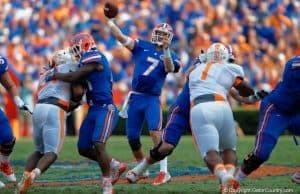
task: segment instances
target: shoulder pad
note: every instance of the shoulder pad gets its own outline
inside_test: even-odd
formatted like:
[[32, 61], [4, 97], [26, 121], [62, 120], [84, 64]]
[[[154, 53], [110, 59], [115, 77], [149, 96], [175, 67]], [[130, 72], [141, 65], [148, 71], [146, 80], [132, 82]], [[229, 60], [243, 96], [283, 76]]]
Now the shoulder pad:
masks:
[[86, 52], [85, 52], [82, 57], [81, 59], [81, 63], [86, 64], [93, 62], [96, 62], [102, 59], [102, 55], [100, 54], [101, 53], [95, 50], [91, 50]]

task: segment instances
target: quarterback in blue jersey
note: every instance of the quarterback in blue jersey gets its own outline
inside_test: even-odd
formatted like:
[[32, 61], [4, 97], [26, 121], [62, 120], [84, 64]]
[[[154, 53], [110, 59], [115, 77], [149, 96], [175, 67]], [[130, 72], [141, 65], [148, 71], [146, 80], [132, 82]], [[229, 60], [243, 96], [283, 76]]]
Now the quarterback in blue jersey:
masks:
[[[9, 159], [9, 157], [13, 150], [13, 148], [15, 144], [15, 138], [13, 135], [11, 127], [8, 119], [5, 115], [1, 108], [0, 109], [0, 170], [5, 178], [9, 181], [11, 182], [15, 182], [16, 181], [16, 177], [12, 169]], [[32, 112], [28, 106], [24, 104], [23, 100], [19, 97], [19, 93], [17, 88], [9, 75], [8, 71], [7, 73], [8, 68], [8, 64], [7, 59], [0, 55], [0, 82], [4, 87], [12, 98], [13, 98], [15, 103], [20, 110], [26, 110], [30, 112]], [[0, 180], [0, 188], [4, 187], [5, 185]]]
[[[160, 23], [153, 29], [151, 41], [147, 41], [139, 39], [135, 40], [123, 34], [119, 28], [112, 20], [108, 20], [107, 24], [110, 30], [120, 43], [121, 43], [132, 52], [132, 58], [135, 63], [132, 84], [132, 90], [128, 105], [128, 117], [126, 123], [126, 130], [128, 141], [134, 156], [137, 161], [142, 161], [145, 159], [140, 139], [141, 132], [144, 120], [147, 122], [150, 136], [151, 135], [154, 145], [158, 144], [160, 140], [162, 123], [162, 113], [159, 99], [165, 79], [168, 73], [173, 72], [178, 72], [181, 64], [175, 54], [170, 51], [169, 47], [173, 38], [173, 34], [171, 26], [165, 23]], [[158, 185], [165, 183], [170, 180], [171, 177], [167, 170], [167, 158], [160, 163], [161, 168], [159, 173], [153, 184]]]
[[300, 95], [300, 55], [287, 60], [283, 74], [282, 79], [271, 93], [261, 102], [259, 118], [259, 121], [254, 149], [249, 154], [244, 160], [236, 176], [237, 181], [241, 181], [258, 168], [268, 159], [277, 142], [278, 139], [285, 129], [288, 129], [296, 135], [300, 135], [300, 105], [299, 101]]
[[77, 81], [81, 79], [85, 79], [87, 83], [87, 90], [86, 95], [89, 108], [88, 112], [80, 128], [78, 144], [78, 150], [81, 155], [98, 162], [103, 174], [103, 193], [108, 194], [113, 193], [113, 189], [112, 185], [118, 180], [120, 175], [126, 170], [127, 164], [115, 160], [109, 157], [105, 149], [105, 144], [109, 137], [110, 137], [118, 119], [118, 108], [113, 104], [112, 93], [112, 74], [106, 57], [100, 52], [96, 48], [95, 42], [91, 35], [84, 33], [74, 35], [71, 40], [70, 51], [79, 61], [79, 69], [73, 72], [67, 73], [55, 73], [48, 76], [50, 81], [52, 79], [57, 79], [69, 82]]

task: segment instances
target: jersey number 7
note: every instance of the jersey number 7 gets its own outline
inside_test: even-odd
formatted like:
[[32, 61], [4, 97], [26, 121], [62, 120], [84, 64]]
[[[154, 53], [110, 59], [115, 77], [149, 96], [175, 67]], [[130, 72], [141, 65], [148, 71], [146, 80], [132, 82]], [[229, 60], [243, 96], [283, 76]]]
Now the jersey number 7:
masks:
[[147, 62], [150, 62], [151, 64], [143, 74], [144, 76], [148, 76], [158, 65], [159, 64], [159, 60], [156, 59], [151, 57], [147, 57]]

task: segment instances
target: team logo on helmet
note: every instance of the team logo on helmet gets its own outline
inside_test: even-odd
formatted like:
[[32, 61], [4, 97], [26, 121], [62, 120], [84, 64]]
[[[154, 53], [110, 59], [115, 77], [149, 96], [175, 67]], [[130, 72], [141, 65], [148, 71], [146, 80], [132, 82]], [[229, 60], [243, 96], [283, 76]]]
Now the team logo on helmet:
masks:
[[207, 55], [206, 53], [207, 61], [208, 62], [227, 62], [229, 58], [229, 52], [225, 45], [221, 43], [213, 43], [207, 50]]
[[80, 58], [82, 53], [87, 51], [96, 46], [95, 42], [93, 38], [90, 34], [84, 33], [80, 33], [78, 34], [77, 34], [70, 39], [70, 53], [75, 56]]
[[157, 25], [156, 26], [152, 32], [151, 42], [154, 44], [161, 46], [163, 43], [163, 41], [166, 37], [169, 43], [170, 44], [172, 40], [173, 36], [173, 30], [171, 26], [169, 24], [165, 23], [161, 23]]

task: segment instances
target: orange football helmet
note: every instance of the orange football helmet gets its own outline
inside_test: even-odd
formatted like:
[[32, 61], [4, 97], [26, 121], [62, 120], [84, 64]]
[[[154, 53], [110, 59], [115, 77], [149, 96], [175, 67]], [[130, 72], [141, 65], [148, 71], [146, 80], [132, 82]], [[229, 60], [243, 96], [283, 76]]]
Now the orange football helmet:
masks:
[[82, 53], [87, 51], [96, 46], [95, 42], [93, 38], [90, 34], [84, 33], [80, 33], [75, 35], [70, 39], [70, 53], [76, 57], [78, 57], [80, 58]]

